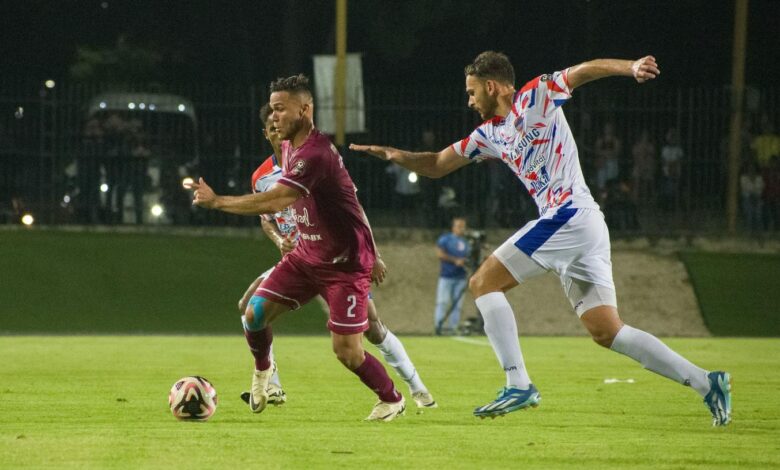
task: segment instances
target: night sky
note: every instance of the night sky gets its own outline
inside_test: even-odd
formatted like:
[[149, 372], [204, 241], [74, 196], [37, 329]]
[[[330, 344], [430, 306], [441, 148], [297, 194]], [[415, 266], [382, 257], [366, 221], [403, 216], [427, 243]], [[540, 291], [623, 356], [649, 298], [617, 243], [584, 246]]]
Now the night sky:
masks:
[[[376, 85], [401, 81], [461, 82], [463, 66], [484, 49], [504, 50], [513, 61], [519, 81], [597, 57], [636, 58], [649, 52], [658, 58], [665, 84], [729, 84], [731, 74], [733, 2], [725, 0], [694, 1], [680, 0], [670, 1], [582, 0], [537, 2], [502, 0], [459, 1], [455, 0], [430, 1], [349, 0], [348, 51], [364, 53], [364, 77]], [[83, 0], [79, 1], [3, 0], [0, 18], [0, 68], [3, 74], [38, 79], [68, 79], [78, 47], [114, 48], [121, 39], [126, 46], [154, 52], [153, 67], [122, 72], [132, 80], [161, 82], [203, 80], [226, 82], [264, 83], [277, 76], [311, 71], [310, 55], [334, 52], [334, 1], [175, 1]], [[750, 0], [746, 83], [777, 83], [780, 72], [780, 0]]]

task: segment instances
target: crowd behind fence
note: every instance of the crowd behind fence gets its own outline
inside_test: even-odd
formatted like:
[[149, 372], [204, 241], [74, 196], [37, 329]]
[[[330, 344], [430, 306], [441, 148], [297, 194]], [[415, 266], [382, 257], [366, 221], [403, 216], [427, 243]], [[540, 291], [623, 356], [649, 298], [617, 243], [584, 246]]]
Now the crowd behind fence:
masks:
[[[23, 214], [32, 214], [38, 224], [146, 224], [250, 226], [257, 220], [193, 208], [181, 180], [203, 176], [219, 193], [238, 194], [249, 192], [251, 172], [271, 151], [262, 134], [257, 112], [267, 98], [266, 88], [201, 83], [166, 88], [165, 92], [149, 87], [75, 83], [50, 83], [4, 78], [0, 92], [0, 223], [20, 223]], [[725, 231], [731, 94], [727, 88], [703, 87], [623, 86], [614, 82], [593, 84], [578, 90], [563, 109], [577, 141], [586, 181], [605, 212], [612, 233], [643, 234], [710, 233]], [[516, 228], [537, 215], [533, 203], [508, 169], [498, 162], [476, 163], [437, 181], [422, 178], [378, 160], [342, 149], [346, 164], [359, 190], [358, 194], [374, 225], [442, 228], [453, 214], [467, 215], [471, 226]], [[438, 150], [468, 135], [479, 122], [476, 114], [467, 108], [462, 86], [428, 87], [416, 84], [365, 89], [367, 132], [348, 136], [350, 142], [384, 144], [415, 150]], [[749, 89], [740, 149], [740, 228], [747, 233], [771, 233], [780, 230], [780, 139], [774, 129], [780, 106], [777, 89]]]

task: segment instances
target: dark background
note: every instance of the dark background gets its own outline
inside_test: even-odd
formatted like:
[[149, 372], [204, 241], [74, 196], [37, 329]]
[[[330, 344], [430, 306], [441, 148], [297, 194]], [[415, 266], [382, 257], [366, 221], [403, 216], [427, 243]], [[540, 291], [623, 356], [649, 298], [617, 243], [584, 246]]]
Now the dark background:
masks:
[[[687, 0], [640, 2], [608, 0], [541, 2], [506, 0], [422, 0], [410, 1], [356, 0], [349, 2], [348, 51], [364, 53], [364, 78], [375, 85], [399, 81], [461, 81], [463, 66], [482, 50], [495, 49], [506, 52], [514, 62], [519, 81], [595, 57], [617, 57], [634, 58], [651, 52], [659, 59], [666, 84], [725, 84], [730, 81], [734, 6], [732, 1], [691, 1]], [[265, 83], [277, 76], [311, 70], [311, 54], [334, 53], [335, 2], [330, 0], [237, 1], [217, 2], [85, 0], [77, 1], [4, 1], [0, 18], [0, 69], [4, 72], [60, 80], [75, 75], [81, 78], [151, 80], [167, 83], [197, 78], [212, 81]], [[780, 71], [778, 28], [780, 21], [780, 1], [750, 0], [746, 81], [749, 85], [775, 79]], [[88, 71], [74, 69], [80, 48], [95, 52], [114, 51], [117, 56]]]

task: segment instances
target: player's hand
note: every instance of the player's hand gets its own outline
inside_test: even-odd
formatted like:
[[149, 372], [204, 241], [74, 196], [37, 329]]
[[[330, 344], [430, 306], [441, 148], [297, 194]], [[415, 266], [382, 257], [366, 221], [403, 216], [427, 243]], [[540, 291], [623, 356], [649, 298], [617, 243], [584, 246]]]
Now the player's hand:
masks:
[[653, 56], [648, 55], [635, 61], [631, 67], [633, 74], [633, 76], [639, 84], [655, 78], [660, 74], [660, 70]]
[[457, 258], [454, 262], [455, 265], [459, 267], [463, 267], [465, 264], [465, 258]]
[[366, 145], [350, 144], [349, 149], [360, 152], [365, 152], [382, 160], [388, 161], [393, 159], [394, 153], [399, 152], [398, 150], [391, 147], [384, 146], [370, 145]]
[[197, 182], [190, 183], [189, 189], [195, 190], [194, 191], [192, 204], [200, 206], [209, 209], [214, 208], [218, 196], [216, 194], [213, 190], [205, 181], [201, 176]]
[[292, 240], [288, 237], [284, 236], [280, 237], [280, 241], [277, 245], [280, 250], [282, 256], [283, 256], [290, 252], [294, 250], [297, 245], [297, 240]]
[[384, 280], [387, 272], [387, 268], [384, 262], [381, 258], [377, 257], [373, 266], [371, 274], [371, 280], [377, 285], [381, 284]]

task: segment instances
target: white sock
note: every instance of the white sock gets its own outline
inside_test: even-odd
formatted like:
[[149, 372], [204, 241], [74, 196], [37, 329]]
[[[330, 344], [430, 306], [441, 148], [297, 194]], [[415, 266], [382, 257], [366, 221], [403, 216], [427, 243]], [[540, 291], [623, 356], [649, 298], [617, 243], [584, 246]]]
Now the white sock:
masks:
[[644, 368], [682, 384], [690, 386], [703, 396], [709, 392], [710, 386], [707, 376], [707, 371], [696, 366], [672, 350], [653, 335], [625, 324], [614, 338], [611, 349], [627, 356], [641, 363]]
[[[281, 384], [278, 372], [278, 367], [274, 372], [269, 380], [269, 383], [271, 383], [275, 384], [281, 388]], [[273, 346], [272, 344], [270, 348], [269, 360], [270, 360], [272, 365], [274, 364], [275, 360], [274, 354], [273, 351]]]
[[523, 389], [528, 389], [531, 382], [526, 370], [520, 347], [515, 318], [512, 309], [503, 292], [493, 292], [478, 297], [475, 301], [478, 308], [484, 319], [484, 330], [507, 377], [507, 386]]
[[385, 360], [408, 385], [411, 393], [422, 392], [428, 392], [420, 378], [413, 364], [409, 358], [401, 342], [391, 331], [387, 330], [385, 338], [380, 344], [376, 345], [383, 356]]

